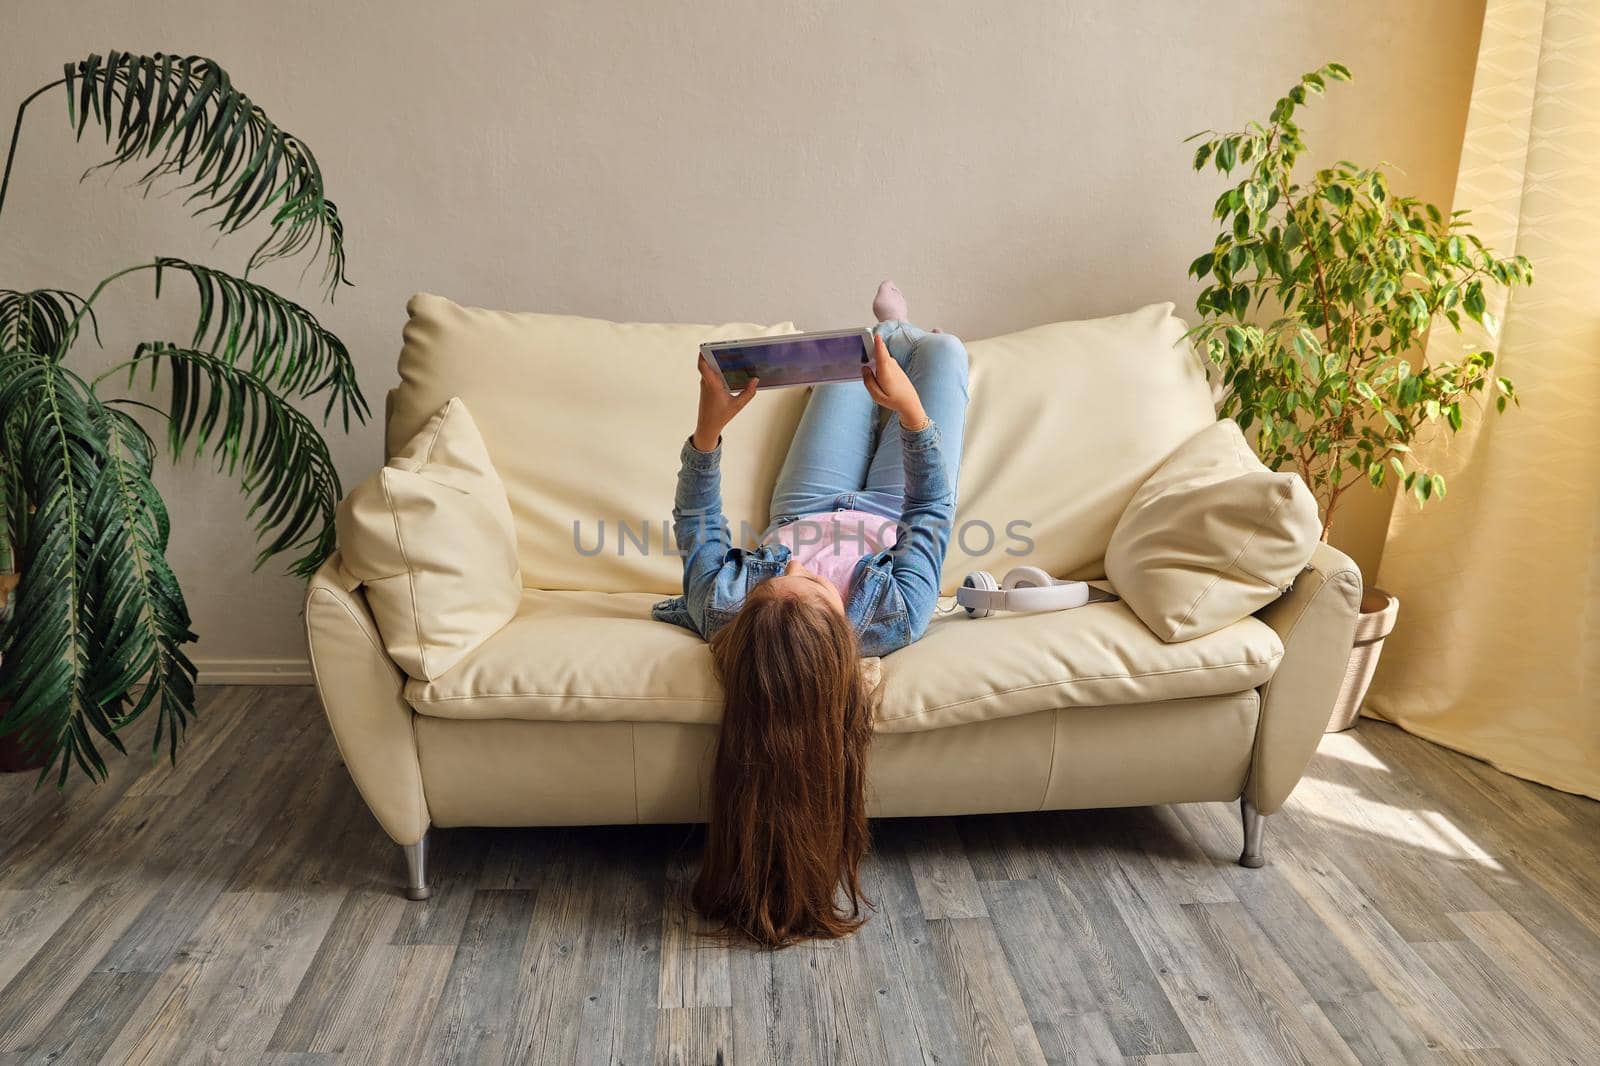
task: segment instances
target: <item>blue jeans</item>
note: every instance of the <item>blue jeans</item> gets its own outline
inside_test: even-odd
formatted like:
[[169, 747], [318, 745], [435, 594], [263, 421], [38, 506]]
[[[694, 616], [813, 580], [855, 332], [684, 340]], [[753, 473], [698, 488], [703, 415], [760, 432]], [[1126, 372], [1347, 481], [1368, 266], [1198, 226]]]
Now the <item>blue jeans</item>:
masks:
[[[815, 386], [775, 486], [770, 510], [774, 527], [806, 515], [845, 509], [860, 510], [898, 522], [905, 503], [905, 477], [898, 415], [884, 415], [861, 382], [839, 382]], [[874, 328], [916, 388], [926, 414], [939, 426], [949, 486], [955, 490], [959, 470], [968, 395], [968, 356], [963, 343], [951, 334], [927, 332], [903, 321], [887, 321]]]

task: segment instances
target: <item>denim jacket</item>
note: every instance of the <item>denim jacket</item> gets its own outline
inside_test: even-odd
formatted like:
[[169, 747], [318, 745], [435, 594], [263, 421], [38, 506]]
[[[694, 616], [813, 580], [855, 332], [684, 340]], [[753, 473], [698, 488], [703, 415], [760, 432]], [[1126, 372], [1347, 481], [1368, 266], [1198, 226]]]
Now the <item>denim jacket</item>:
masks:
[[[862, 557], [855, 570], [845, 608], [865, 656], [883, 656], [906, 646], [924, 635], [936, 607], [941, 569], [952, 532], [955, 500], [942, 455], [939, 428], [932, 424], [916, 432], [901, 431], [906, 494], [895, 547]], [[720, 475], [721, 444], [709, 453], [700, 452], [687, 441], [683, 446], [673, 514], [675, 542], [684, 559], [684, 594], [654, 604], [653, 618], [691, 628], [707, 640], [733, 617], [756, 584], [783, 573], [792, 553], [786, 545], [764, 545], [750, 551], [730, 546], [729, 525], [721, 509]]]

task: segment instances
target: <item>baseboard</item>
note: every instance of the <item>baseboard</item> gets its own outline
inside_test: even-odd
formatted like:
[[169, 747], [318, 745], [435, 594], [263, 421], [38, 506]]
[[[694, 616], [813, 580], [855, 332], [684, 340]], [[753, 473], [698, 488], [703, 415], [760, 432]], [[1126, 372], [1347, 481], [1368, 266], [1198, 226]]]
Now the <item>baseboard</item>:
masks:
[[308, 660], [302, 659], [217, 659], [195, 658], [194, 662], [198, 672], [198, 683], [213, 685], [309, 685], [313, 680]]

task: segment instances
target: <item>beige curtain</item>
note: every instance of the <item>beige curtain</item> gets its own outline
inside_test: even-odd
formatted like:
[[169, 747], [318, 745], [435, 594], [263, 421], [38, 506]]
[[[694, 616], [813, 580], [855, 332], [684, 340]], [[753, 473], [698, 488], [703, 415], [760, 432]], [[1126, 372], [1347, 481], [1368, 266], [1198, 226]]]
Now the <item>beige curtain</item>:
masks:
[[1396, 502], [1377, 583], [1401, 599], [1398, 627], [1386, 647], [1366, 708], [1425, 738], [1476, 756], [1521, 777], [1600, 799], [1600, 0], [1489, 0], [1454, 206], [1470, 208], [1481, 238], [1502, 252], [1523, 253], [1534, 262], [1536, 283], [1499, 308], [1499, 336], [1456, 336], [1448, 327], [1434, 331], [1429, 352], [1440, 355], [1467, 345], [1493, 348], [1522, 395], [1522, 407], [1476, 417], [1454, 441], [1434, 441], [1425, 455], [1448, 476], [1449, 496], [1421, 511], [1408, 499]]

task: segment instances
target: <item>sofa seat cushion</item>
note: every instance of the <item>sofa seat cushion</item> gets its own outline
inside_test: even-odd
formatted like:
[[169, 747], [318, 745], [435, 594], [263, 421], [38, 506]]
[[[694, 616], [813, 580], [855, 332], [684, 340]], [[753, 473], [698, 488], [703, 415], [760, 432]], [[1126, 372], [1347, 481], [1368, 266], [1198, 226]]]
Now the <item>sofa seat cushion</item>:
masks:
[[405, 697], [420, 714], [459, 719], [508, 719], [570, 721], [649, 721], [715, 723], [720, 720], [721, 692], [714, 678], [707, 643], [691, 630], [652, 619], [649, 608], [661, 598], [655, 593], [611, 593], [524, 590], [516, 617], [454, 669], [431, 682], [407, 681]]
[[[921, 641], [882, 660], [877, 688], [879, 732], [911, 732], [1025, 714], [1046, 708], [1143, 703], [1240, 692], [1266, 682], [1283, 652], [1274, 631], [1252, 617], [1187, 643], [1163, 644], [1120, 602], [1046, 614], [1004, 616], [978, 621], [954, 614], [939, 616]], [[650, 619], [654, 594], [525, 590], [516, 617], [450, 671], [432, 681], [408, 680], [404, 696], [421, 715], [458, 719], [718, 723], [722, 704], [707, 645], [691, 631]]]
[[881, 732], [904, 732], [948, 727], [1053, 708], [1148, 703], [1234, 693], [1258, 687], [1270, 678], [1283, 654], [1282, 642], [1272, 629], [1252, 616], [1192, 641], [1165, 644], [1121, 600], [1057, 612], [1004, 614], [977, 621], [958, 611], [937, 616], [922, 640], [884, 659], [876, 728]]

